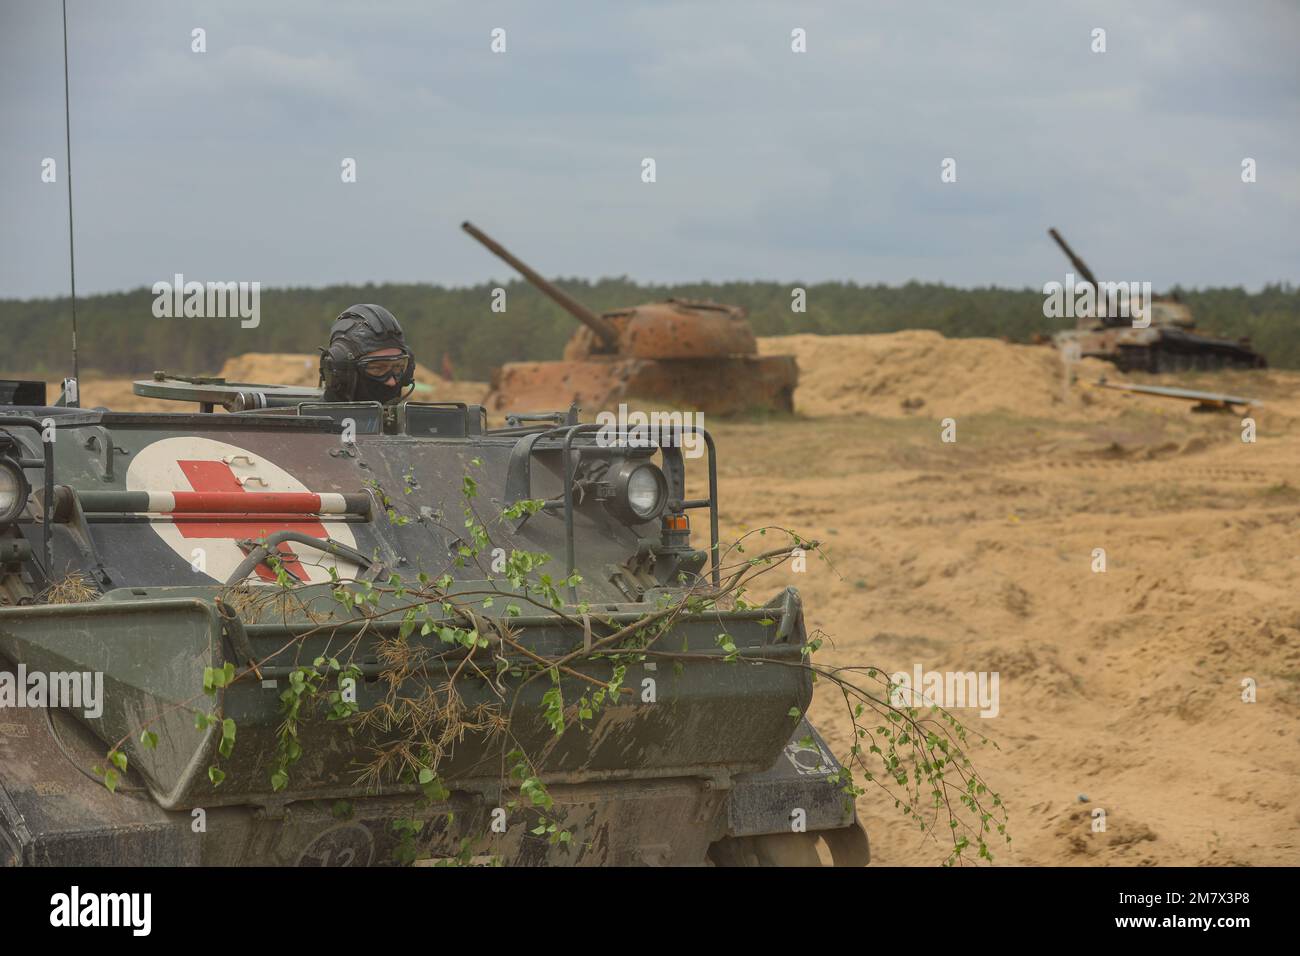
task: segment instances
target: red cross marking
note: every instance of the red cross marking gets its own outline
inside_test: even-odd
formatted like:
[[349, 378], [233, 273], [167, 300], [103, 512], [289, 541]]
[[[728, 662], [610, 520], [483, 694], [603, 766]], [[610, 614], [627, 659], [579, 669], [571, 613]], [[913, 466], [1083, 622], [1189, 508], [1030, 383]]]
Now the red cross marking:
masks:
[[[329, 536], [320, 520], [312, 519], [301, 521], [266, 520], [251, 514], [248, 521], [217, 521], [174, 515], [173, 521], [184, 538], [203, 538], [258, 539], [276, 531], [285, 530], [299, 531], [320, 538]], [[195, 492], [245, 492], [228, 464], [220, 461], [200, 460], [179, 460], [178, 464]], [[280, 544], [279, 550], [285, 570], [302, 581], [309, 581], [309, 576], [288, 544]], [[257, 575], [263, 580], [274, 581], [277, 577], [264, 563], [256, 567]]]

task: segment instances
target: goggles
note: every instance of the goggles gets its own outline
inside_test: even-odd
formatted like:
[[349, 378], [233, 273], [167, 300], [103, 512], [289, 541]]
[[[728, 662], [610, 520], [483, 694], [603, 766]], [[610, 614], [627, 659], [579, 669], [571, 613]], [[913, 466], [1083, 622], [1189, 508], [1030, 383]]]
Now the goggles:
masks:
[[409, 354], [404, 352], [396, 355], [370, 357], [358, 359], [356, 364], [360, 372], [370, 378], [380, 381], [384, 381], [390, 378], [395, 378], [400, 381], [410, 366], [411, 359]]

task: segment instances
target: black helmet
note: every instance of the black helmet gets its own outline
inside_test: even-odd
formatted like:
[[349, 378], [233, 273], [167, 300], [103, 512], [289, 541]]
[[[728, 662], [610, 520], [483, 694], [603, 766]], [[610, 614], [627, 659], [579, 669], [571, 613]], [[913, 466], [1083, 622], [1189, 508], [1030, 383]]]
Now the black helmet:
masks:
[[[414, 381], [414, 359], [406, 345], [401, 327], [391, 312], [381, 306], [370, 304], [359, 304], [348, 308], [333, 323], [328, 347], [321, 350], [320, 381], [325, 387], [324, 400], [337, 402], [356, 401], [377, 401], [387, 404], [398, 400]], [[396, 349], [401, 354], [367, 358], [373, 351]], [[389, 379], [396, 379], [393, 385], [384, 384]]]

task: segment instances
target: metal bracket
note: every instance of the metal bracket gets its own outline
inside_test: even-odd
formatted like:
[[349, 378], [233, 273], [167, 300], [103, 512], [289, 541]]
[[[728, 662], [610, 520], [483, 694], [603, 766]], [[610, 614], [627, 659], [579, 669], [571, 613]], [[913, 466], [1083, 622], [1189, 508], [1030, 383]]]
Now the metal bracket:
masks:
[[100, 435], [104, 436], [102, 442], [104, 457], [103, 469], [101, 479], [105, 482], [115, 482], [114, 453], [129, 454], [128, 450], [115, 444], [110, 431], [102, 426], [89, 426], [97, 432], [88, 436], [82, 446], [87, 450], [95, 452], [99, 451], [101, 444]]
[[[105, 590], [111, 589], [113, 582], [102, 562], [95, 544], [78, 495], [75, 490], [65, 485], [55, 486], [54, 503], [52, 519], [65, 525], [85, 564], [89, 565], [100, 586]], [[53, 575], [51, 569], [46, 576]]]
[[[505, 503], [507, 507], [531, 498], [531, 467], [534, 444], [550, 432], [539, 432], [525, 436], [513, 446], [508, 463], [505, 487]], [[513, 530], [518, 531], [529, 517], [526, 515], [514, 520]]]

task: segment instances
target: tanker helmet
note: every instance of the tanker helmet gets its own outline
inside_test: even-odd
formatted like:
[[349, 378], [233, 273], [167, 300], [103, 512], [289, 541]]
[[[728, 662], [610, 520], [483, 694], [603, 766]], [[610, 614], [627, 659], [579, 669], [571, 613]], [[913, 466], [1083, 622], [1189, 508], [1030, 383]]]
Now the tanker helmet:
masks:
[[321, 350], [320, 381], [325, 387], [324, 400], [333, 402], [377, 401], [387, 405], [398, 401], [413, 384], [415, 364], [400, 325], [391, 312], [381, 306], [370, 304], [359, 304], [348, 308], [333, 323], [328, 347]]

